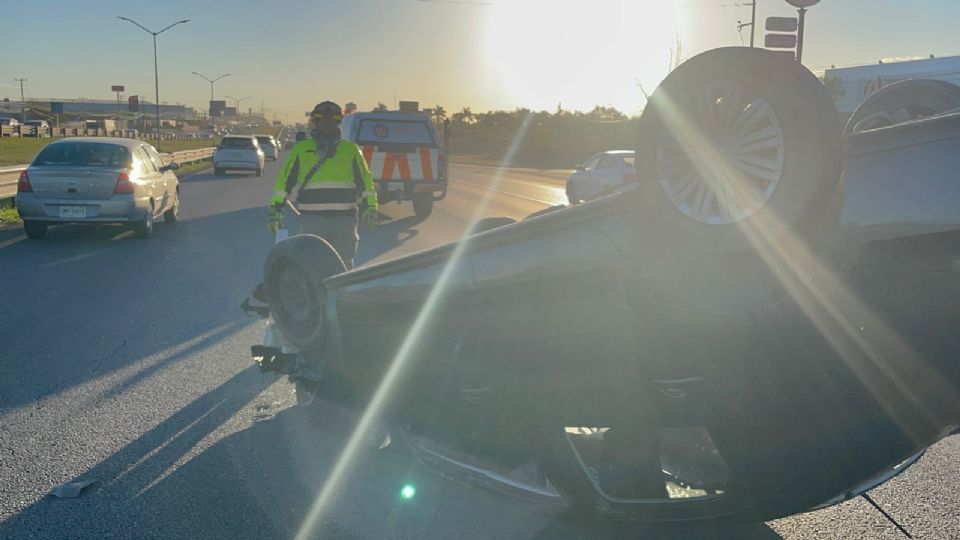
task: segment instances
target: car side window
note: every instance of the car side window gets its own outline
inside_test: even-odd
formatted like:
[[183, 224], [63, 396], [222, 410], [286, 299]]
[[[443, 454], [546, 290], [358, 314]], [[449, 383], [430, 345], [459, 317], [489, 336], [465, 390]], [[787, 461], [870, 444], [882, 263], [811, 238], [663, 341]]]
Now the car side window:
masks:
[[148, 155], [156, 170], [159, 171], [164, 165], [163, 160], [155, 150], [151, 147], [144, 146], [143, 148]]
[[607, 169], [616, 168], [617, 165], [616, 160], [619, 159], [614, 157], [605, 155], [600, 158], [598, 166], [598, 169]]
[[145, 174], [156, 173], [158, 171], [150, 158], [148, 153], [146, 152], [145, 147], [141, 146], [136, 149], [136, 155], [141, 164], [142, 172]]
[[593, 156], [584, 163], [584, 170], [592, 170], [597, 168], [600, 160], [601, 156]]

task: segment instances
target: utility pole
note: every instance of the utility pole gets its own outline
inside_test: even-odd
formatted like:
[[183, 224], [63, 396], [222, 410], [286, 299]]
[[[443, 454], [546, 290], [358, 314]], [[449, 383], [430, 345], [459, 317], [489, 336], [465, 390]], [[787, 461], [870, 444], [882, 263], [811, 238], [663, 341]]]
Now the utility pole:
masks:
[[14, 80], [20, 83], [21, 97], [21, 112], [23, 123], [25, 124], [27, 120], [26, 113], [26, 105], [24, 95], [24, 83], [28, 80], [25, 78], [15, 78]]
[[743, 28], [748, 26], [751, 28], [750, 43], [750, 47], [752, 48], [755, 46], [756, 8], [757, 3], [756, 0], [752, 0], [751, 4], [742, 4], [745, 5], [749, 5], [751, 8], [751, 23], [743, 23], [739, 20], [737, 27], [738, 31], [742, 31]]
[[797, 38], [796, 59], [798, 63], [802, 63], [802, 58], [804, 38], [804, 30], [805, 14], [808, 8], [804, 7], [800, 7], [798, 10], [798, 27]]
[[186, 23], [190, 20], [181, 20], [171, 24], [159, 31], [155, 32], [150, 30], [133, 20], [122, 16], [117, 16], [118, 19], [132, 23], [153, 36], [154, 65], [155, 69], [155, 96], [156, 102], [155, 106], [156, 110], [157, 129], [156, 133], [157, 139], [156, 149], [160, 152], [161, 128], [160, 104], [159, 91], [157, 54], [156, 42], [158, 35], [179, 24]]

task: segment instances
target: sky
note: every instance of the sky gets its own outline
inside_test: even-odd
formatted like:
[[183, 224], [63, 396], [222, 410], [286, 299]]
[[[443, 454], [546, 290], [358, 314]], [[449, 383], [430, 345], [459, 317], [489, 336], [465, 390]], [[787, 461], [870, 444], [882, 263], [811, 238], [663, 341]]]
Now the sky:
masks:
[[[678, 39], [684, 59], [711, 48], [749, 43], [749, 28], [737, 31], [737, 22], [751, 19], [743, 0], [171, 0], [148, 2], [123, 0], [0, 0], [0, 9], [9, 34], [16, 27], [30, 30], [26, 36], [6, 41], [0, 53], [0, 97], [19, 98], [18, 78], [26, 78], [26, 98], [113, 99], [110, 85], [125, 84], [128, 93], [154, 100], [152, 36], [115, 16], [126, 16], [155, 31], [181, 19], [191, 19], [157, 37], [161, 102], [182, 103], [205, 110], [211, 85], [190, 72], [197, 71], [211, 78], [232, 74], [215, 84], [216, 99], [249, 97], [240, 108], [268, 109], [285, 121], [298, 121], [318, 101], [356, 102], [363, 111], [382, 102], [393, 108], [397, 100], [419, 101], [423, 107], [441, 105], [450, 113], [469, 106], [473, 112], [524, 107], [536, 110], [586, 110], [605, 104], [635, 115], [645, 103], [637, 83], [649, 91], [666, 75]], [[960, 54], [955, 24], [960, 20], [960, 0], [823, 0], [808, 11], [804, 63], [816, 72], [826, 67], [874, 63], [879, 59]], [[770, 15], [789, 16], [797, 12], [783, 0], [757, 0], [757, 44], [763, 41], [763, 20]]]

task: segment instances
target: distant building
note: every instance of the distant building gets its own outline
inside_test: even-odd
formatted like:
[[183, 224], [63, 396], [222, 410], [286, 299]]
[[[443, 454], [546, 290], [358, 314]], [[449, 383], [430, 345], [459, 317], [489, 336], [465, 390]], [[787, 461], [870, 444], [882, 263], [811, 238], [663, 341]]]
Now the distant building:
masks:
[[942, 80], [954, 83], [960, 83], [960, 56], [931, 58], [894, 62], [883, 62], [868, 65], [825, 69], [824, 80], [834, 99], [838, 112], [842, 115], [850, 115], [870, 95], [886, 85], [903, 80], [917, 78], [926, 78]]

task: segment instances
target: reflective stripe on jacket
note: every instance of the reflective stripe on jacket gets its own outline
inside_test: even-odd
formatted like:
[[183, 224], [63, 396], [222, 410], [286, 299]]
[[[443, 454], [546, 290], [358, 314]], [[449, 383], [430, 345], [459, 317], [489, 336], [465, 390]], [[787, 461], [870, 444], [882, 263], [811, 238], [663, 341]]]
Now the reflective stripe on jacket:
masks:
[[322, 156], [318, 156], [316, 143], [312, 138], [298, 142], [291, 151], [278, 176], [270, 204], [281, 204], [299, 187], [296, 199], [300, 209], [306, 211], [354, 211], [357, 207], [357, 200], [361, 195], [370, 208], [378, 208], [377, 195], [370, 172], [358, 146], [350, 141], [339, 140], [335, 147]]

